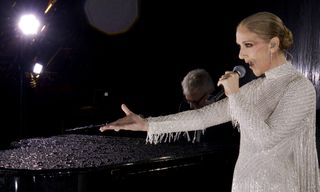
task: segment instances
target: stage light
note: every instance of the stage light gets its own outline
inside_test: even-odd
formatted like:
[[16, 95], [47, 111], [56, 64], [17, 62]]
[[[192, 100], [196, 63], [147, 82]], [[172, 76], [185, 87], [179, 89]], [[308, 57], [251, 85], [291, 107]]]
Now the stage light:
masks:
[[[20, 75], [19, 96], [19, 113], [20, 129], [18, 135], [22, 138], [26, 132], [25, 128], [24, 130], [25, 124], [24, 126], [25, 120], [24, 114], [25, 108], [25, 99], [24, 97], [25, 93], [24, 88], [25, 90], [24, 84], [26, 72], [26, 68], [24, 64], [23, 65], [24, 59], [23, 61], [24, 52], [28, 43], [28, 38], [22, 38], [22, 35], [20, 35], [22, 42], [21, 41], [22, 44], [18, 53], [19, 54], [18, 61]], [[25, 14], [20, 17], [20, 18], [17, 24], [19, 28], [24, 36], [29, 36], [33, 37], [38, 34], [38, 33], [40, 29], [40, 22], [37, 17], [33, 14]], [[36, 76], [31, 78], [33, 78], [35, 82], [39, 75], [40, 74], [36, 74]], [[31, 86], [35, 87], [36, 85], [35, 83], [33, 86], [31, 81]]]
[[40, 22], [36, 17], [35, 15], [31, 14], [21, 15], [19, 22], [18, 23], [19, 30], [20, 29], [24, 35], [36, 35], [38, 33], [40, 26]]
[[38, 74], [40, 74], [42, 71], [43, 67], [44, 66], [39, 63], [36, 63], [33, 68], [33, 73]]

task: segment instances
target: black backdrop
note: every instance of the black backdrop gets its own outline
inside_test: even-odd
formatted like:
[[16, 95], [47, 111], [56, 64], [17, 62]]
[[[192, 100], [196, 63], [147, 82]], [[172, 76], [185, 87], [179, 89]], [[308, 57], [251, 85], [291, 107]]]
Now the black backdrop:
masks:
[[[177, 112], [182, 96], [180, 82], [185, 74], [192, 69], [201, 67], [207, 69], [216, 81], [224, 71], [232, 69], [234, 65], [243, 64], [237, 57], [238, 48], [235, 43], [235, 31], [236, 25], [242, 18], [258, 11], [270, 11], [280, 16], [293, 32], [295, 39], [295, 47], [291, 51], [295, 65], [313, 81], [318, 91], [319, 87], [319, 39], [320, 25], [317, 21], [320, 15], [318, 1], [314, 0], [293, 1], [283, 0], [247, 0], [234, 2], [228, 1], [220, 2], [215, 5], [211, 2], [181, 1], [168, 2], [160, 1], [137, 1], [139, 6], [138, 15], [136, 20], [127, 32], [111, 35], [96, 28], [88, 23], [87, 16], [84, 10], [85, 1], [76, 1], [69, 0], [57, 1], [51, 11], [43, 17], [43, 22], [47, 24], [46, 30], [31, 41], [25, 38], [22, 43], [15, 25], [15, 20], [21, 11], [31, 9], [41, 12], [45, 9], [47, 2], [33, 0], [27, 1], [20, 0], [13, 4], [7, 1], [1, 2], [2, 23], [0, 36], [2, 44], [0, 48], [0, 77], [2, 121], [1, 130], [5, 142], [21, 137], [43, 136], [61, 133], [66, 129], [93, 124], [98, 124], [113, 120], [122, 116], [120, 104], [125, 102], [133, 111], [146, 116], [160, 115]], [[19, 85], [19, 64], [23, 65], [26, 71], [30, 70], [31, 63], [36, 60], [43, 61], [45, 73], [39, 78], [36, 88], [31, 88], [27, 76], [25, 80], [22, 109], [19, 100], [20, 96]], [[249, 72], [245, 80], [250, 80], [253, 76]], [[231, 11], [231, 3], [236, 8]], [[23, 110], [23, 119], [19, 114]]]

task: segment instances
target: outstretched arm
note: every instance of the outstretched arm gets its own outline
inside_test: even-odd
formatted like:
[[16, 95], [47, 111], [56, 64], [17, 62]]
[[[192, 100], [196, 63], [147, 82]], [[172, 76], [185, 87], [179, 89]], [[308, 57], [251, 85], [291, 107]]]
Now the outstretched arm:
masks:
[[117, 131], [122, 130], [141, 131], [148, 131], [148, 124], [146, 120], [140, 116], [134, 113], [124, 104], [123, 105], [122, 103], [121, 108], [124, 112], [126, 115], [126, 116], [104, 126], [100, 127], [100, 131], [103, 132], [107, 130], [113, 130]]

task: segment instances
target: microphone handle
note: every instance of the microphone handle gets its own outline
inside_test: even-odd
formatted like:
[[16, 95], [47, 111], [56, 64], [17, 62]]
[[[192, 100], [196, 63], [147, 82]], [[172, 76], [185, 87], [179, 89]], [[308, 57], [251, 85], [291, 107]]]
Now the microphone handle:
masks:
[[[245, 72], [245, 68], [242, 66], [236, 66], [235, 68], [234, 66], [233, 72], [237, 73], [239, 76], [239, 78], [242, 78], [244, 76]], [[214, 98], [214, 102], [218, 101], [225, 93], [224, 94], [224, 89], [221, 90], [221, 91], [216, 94]]]
[[223, 89], [217, 93], [214, 97], [214, 102], [216, 102], [225, 94]]

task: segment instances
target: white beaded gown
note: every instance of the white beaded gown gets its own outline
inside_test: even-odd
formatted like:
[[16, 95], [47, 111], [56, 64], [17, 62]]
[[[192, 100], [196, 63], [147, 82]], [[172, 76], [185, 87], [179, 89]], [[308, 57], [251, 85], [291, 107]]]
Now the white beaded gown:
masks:
[[281, 65], [266, 72], [265, 77], [254, 80], [241, 87], [239, 93], [233, 94], [226, 98], [198, 110], [187, 111], [166, 116], [152, 117], [147, 118], [149, 125], [148, 135], [146, 139], [148, 143], [156, 143], [169, 141], [177, 139], [182, 132], [193, 130], [199, 130], [229, 121], [232, 121], [238, 128], [241, 134], [239, 155], [237, 161], [234, 172], [232, 188], [232, 192], [320, 192], [319, 168], [316, 147], [316, 130], [315, 126], [316, 110], [316, 95], [314, 86], [307, 78], [294, 69], [291, 63]]

